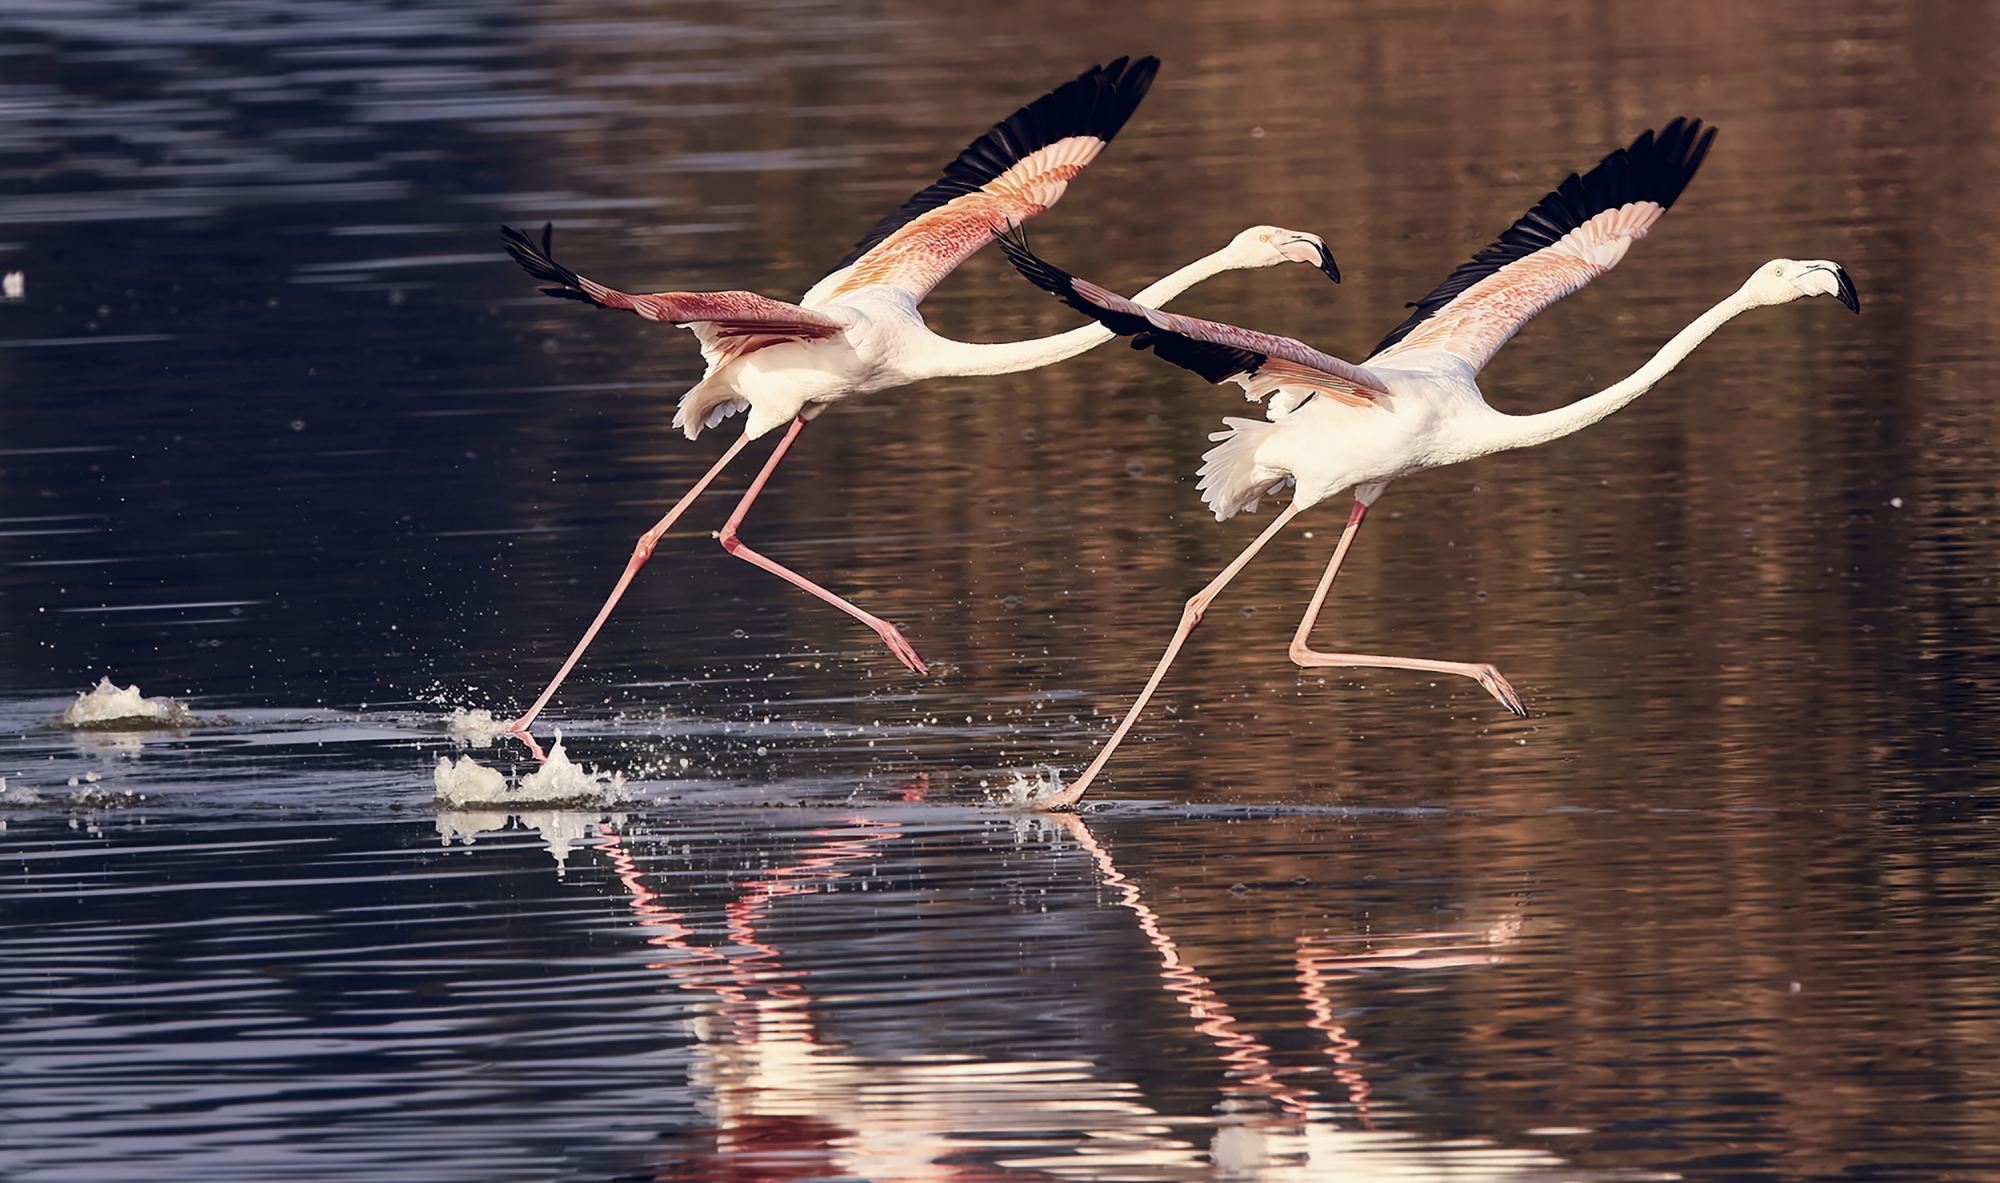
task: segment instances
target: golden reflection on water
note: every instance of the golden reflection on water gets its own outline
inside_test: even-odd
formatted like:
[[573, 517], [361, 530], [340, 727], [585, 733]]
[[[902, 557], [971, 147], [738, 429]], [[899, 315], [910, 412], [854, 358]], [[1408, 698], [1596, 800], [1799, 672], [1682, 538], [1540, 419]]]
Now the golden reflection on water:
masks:
[[[676, 1132], [659, 1178], [697, 1178], [716, 1170], [794, 1177], [828, 1174], [887, 1180], [986, 1178], [991, 1167], [1071, 1178], [1183, 1178], [1212, 1170], [1265, 1180], [1403, 1177], [1544, 1178], [1561, 1163], [1542, 1151], [1505, 1149], [1477, 1142], [1434, 1143], [1376, 1120], [1353, 1040], [1333, 1016], [1338, 982], [1382, 969], [1490, 966], [1519, 929], [1519, 917], [1504, 918], [1487, 932], [1387, 932], [1336, 948], [1306, 937], [1297, 944], [1298, 1026], [1324, 1036], [1341, 1098], [1316, 1094], [1309, 1064], [1280, 1064], [1273, 1048], [1245, 1029], [1211, 979], [1189, 964], [1160, 917], [1079, 816], [1047, 819], [1083, 849], [1160, 959], [1157, 987], [1212, 1045], [1222, 1084], [1210, 1118], [1162, 1113], [1135, 1082], [1119, 1080], [1089, 1060], [1009, 1060], [971, 1050], [862, 1055], [822, 1036], [815, 1012], [849, 1001], [819, 995], [855, 988], [785, 964], [785, 953], [761, 933], [774, 907], [789, 898], [836, 890], [907, 837], [900, 825], [861, 813], [817, 830], [780, 865], [741, 880], [724, 908], [721, 939], [705, 934], [648, 882], [645, 850], [606, 828], [593, 848], [608, 860], [647, 943], [665, 954], [647, 965], [700, 999], [689, 1027], [697, 1057], [689, 1078], [714, 1126]], [[956, 1041], [943, 1030], [935, 1042], [948, 1048]]]
[[[598, 833], [653, 973], [699, 1011], [692, 1035], [712, 1123], [664, 1155], [662, 1174], [768, 1150], [772, 1170], [973, 1173], [949, 1157], [967, 1146], [1021, 1171], [1185, 1175], [1212, 1159], [1278, 1178], [1306, 1163], [1524, 1174], [1629, 1168], [1810, 1177], [1967, 1174], [1993, 1162], [2000, 1115], [1991, 770], [2000, 758], [2000, 411], [1992, 326], [2000, 320], [2000, 14], [1986, 1], [1556, 6], [1519, 2], [1077, 4], [953, 5], [600, 5], [561, 0], [520, 16], [495, 60], [548, 92], [510, 131], [463, 125], [409, 140], [388, 188], [457, 170], [444, 146], [482, 135], [493, 167], [409, 221], [451, 220], [492, 272], [427, 271], [438, 334], [487, 317], [456, 365], [421, 364], [345, 290], [304, 330], [263, 366], [238, 365], [237, 332], [283, 337], [289, 322], [224, 312], [188, 354], [187, 422], [136, 414], [162, 369], [107, 393], [96, 362], [52, 372], [45, 349], [0, 350], [0, 378], [62, 373], [49, 421], [0, 401], [61, 467], [6, 455], [24, 517], [103, 511], [87, 550], [24, 553], [8, 603], [25, 607], [46, 575], [158, 545], [141, 584], [228, 583], [174, 602], [268, 595], [234, 586], [361, 499], [356, 566], [295, 568], [301, 605], [329, 586], [451, 644], [482, 694], [540, 685], [640, 532], [724, 444], [670, 431], [671, 401], [700, 370], [686, 335], [536, 297], [497, 257], [490, 222], [555, 218], [578, 268], [620, 288], [738, 288], [794, 296], [993, 118], [1096, 60], [1150, 51], [1166, 64], [1139, 116], [1031, 232], [1048, 259], [1127, 291], [1261, 221], [1324, 233], [1347, 282], [1287, 269], [1218, 278], [1181, 306], [1357, 356], [1435, 282], [1566, 174], [1680, 113], [1718, 125], [1718, 145], [1678, 206], [1618, 269], [1529, 324], [1485, 376], [1503, 410], [1539, 411], [1609, 383], [1772, 255], [1838, 259], [1861, 287], [1862, 317], [1816, 302], [1743, 317], [1631, 408], [1569, 440], [1403, 481], [1378, 505], [1323, 625], [1329, 642], [1495, 662], [1525, 694], [1532, 717], [1514, 722], [1475, 689], [1408, 675], [1299, 676], [1283, 653], [1345, 508], [1306, 518], [1219, 600], [1100, 792], [1117, 807], [1074, 824], [1067, 874], [1097, 876], [1106, 949], [1064, 950], [1065, 997], [1110, 998], [1104, 1026], [1049, 1060], [969, 1050], [928, 1031], [879, 1056], [834, 1035], [851, 999], [772, 920], [879, 859], [910, 828], [862, 808], [726, 883], [705, 927], [630, 839]], [[1015, 708], [1007, 760], [1078, 767], [1145, 677], [1185, 600], [1269, 518], [1209, 521], [1192, 486], [1207, 434], [1242, 401], [1118, 346], [1033, 374], [929, 383], [835, 410], [808, 431], [745, 527], [745, 539], [901, 625], [940, 672], [909, 679], [849, 620], [722, 555], [709, 537], [727, 502], [668, 542], [559, 707], [586, 716], [605, 699], [679, 721], [793, 713], [849, 728]], [[365, 698], [414, 656], [382, 632], [342, 654], [312, 623], [198, 652], [228, 621], [78, 638], [24, 625], [0, 636], [24, 682], [111, 653], [304, 695], [324, 667]], [[859, 781], [914, 765], [960, 805], [991, 762], [963, 733], [876, 750], [870, 737], [757, 764], [678, 735], [672, 775]], [[246, 477], [236, 464], [339, 398], [294, 376], [307, 344], [350, 363], [348, 412], [439, 450], [368, 451], [300, 484], [291, 452]], [[1054, 333], [1076, 322], [984, 252], [925, 303], [938, 331], [976, 341]], [[381, 253], [316, 223], [268, 236], [254, 208], [218, 272], [232, 299], [279, 283], [244, 260], [309, 241], [292, 274]], [[462, 530], [514, 543], [451, 596], [380, 590], [370, 559], [447, 553]], [[95, 80], [73, 164], [98, 156], [98, 127], [129, 121], [148, 143], [207, 143], [208, 127], [148, 122], [190, 94], [179, 64], [127, 114]], [[153, 468], [149, 486], [80, 467], [127, 435], [259, 422]], [[396, 92], [327, 96], [352, 127], [283, 126], [314, 145], [398, 124]], [[182, 741], [157, 741], [77, 740], [106, 771], [181, 759]], [[155, 160], [143, 145], [129, 155], [162, 196], [212, 162]], [[438, 501], [380, 473], [435, 466], [475, 493]], [[111, 922], [90, 932], [83, 979], [128, 960]], [[489, 422], [477, 471], [455, 430]], [[218, 217], [206, 184], [180, 216]]]
[[1135, 1101], [1136, 1089], [1098, 1084], [1087, 1062], [997, 1062], [958, 1052], [890, 1060], [854, 1057], [818, 1038], [806, 972], [783, 968], [781, 952], [759, 939], [756, 923], [777, 898], [820, 889], [853, 873], [853, 864], [876, 857], [900, 829], [857, 815], [844, 828], [816, 831], [823, 842], [796, 852], [796, 860], [745, 884], [726, 908], [730, 952], [708, 946], [646, 883], [639, 859], [612, 833], [597, 848], [610, 858], [640, 925], [656, 931], [646, 941], [676, 955], [650, 964], [682, 988], [715, 998], [690, 1025], [699, 1058], [690, 1082], [705, 1093], [714, 1128], [680, 1134], [667, 1177], [701, 1177], [704, 1169], [895, 1179], [954, 1178], [962, 1173], [947, 1161], [987, 1133], [1042, 1133], [1052, 1125], [1083, 1128], [1078, 1142], [1117, 1147], [1117, 1165], [1192, 1166], [1192, 1147], [1164, 1136], [1159, 1116]]

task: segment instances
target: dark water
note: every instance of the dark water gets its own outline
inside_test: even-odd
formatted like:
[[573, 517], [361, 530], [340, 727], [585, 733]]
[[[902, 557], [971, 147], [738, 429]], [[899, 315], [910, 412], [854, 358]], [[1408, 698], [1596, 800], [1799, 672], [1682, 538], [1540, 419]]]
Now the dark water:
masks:
[[[2000, 1179], [2000, 706], [1994, 329], [2000, 303], [1999, 13], [1990, 4], [1623, 7], [1314, 4], [965, 8], [913, 5], [63, 3], [0, 9], [0, 271], [23, 272], [25, 298], [0, 305], [0, 1176], [10, 1179], [1082, 1178]], [[577, 760], [630, 775], [630, 804], [570, 814], [437, 813], [431, 783], [451, 707], [521, 708], [555, 668], [643, 529], [727, 443], [670, 431], [671, 402], [700, 372], [686, 335], [541, 297], [497, 249], [496, 225], [553, 222], [569, 263], [615, 286], [800, 292], [990, 121], [1088, 63], [1157, 52], [1162, 78], [1126, 132], [1033, 229], [1048, 258], [1127, 291], [1263, 220], [1326, 234], [1348, 279], [1336, 290], [1303, 267], [1222, 277], [1183, 306], [1359, 355], [1415, 298], [1564, 174], [1678, 113], [1712, 120], [1723, 136], [1683, 201], [1619, 269], [1530, 324], [1485, 375], [1504, 409], [1548, 408], [1609, 383], [1770, 256], [1836, 258], [1856, 277], [1865, 315], [1811, 300], [1739, 319], [1636, 405], [1570, 440], [1402, 482], [1377, 508], [1316, 636], [1325, 644], [1497, 663], [1530, 703], [1517, 722], [1475, 687], [1386, 672], [1301, 678], [1283, 651], [1345, 509], [1308, 516], [1219, 601], [1083, 819], [1023, 818], [990, 799], [1021, 767], [1082, 765], [1142, 680], [1186, 598], [1269, 519], [1208, 520], [1192, 487], [1206, 433], [1241, 402], [1118, 347], [1029, 375], [934, 382], [832, 411], [804, 434], [743, 532], [754, 544], [902, 625], [934, 670], [911, 677], [851, 621], [724, 554], [711, 541], [753, 458], [668, 540], [548, 716]], [[925, 303], [940, 332], [1004, 341], [1075, 323], [984, 252]], [[102, 675], [186, 700], [215, 727], [137, 734], [67, 733], [53, 719]]]

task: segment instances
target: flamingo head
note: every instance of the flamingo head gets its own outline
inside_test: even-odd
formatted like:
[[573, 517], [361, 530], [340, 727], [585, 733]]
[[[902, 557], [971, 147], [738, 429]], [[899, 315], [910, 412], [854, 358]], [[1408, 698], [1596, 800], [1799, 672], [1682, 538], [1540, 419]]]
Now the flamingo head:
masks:
[[1340, 274], [1326, 242], [1320, 236], [1269, 225], [1252, 226], [1240, 233], [1232, 241], [1230, 251], [1241, 259], [1240, 266], [1249, 267], [1275, 266], [1284, 263], [1306, 263], [1316, 267], [1336, 283], [1340, 282]]
[[1810, 296], [1833, 295], [1852, 311], [1859, 313], [1859, 300], [1851, 280], [1840, 264], [1826, 260], [1776, 259], [1760, 267], [1744, 285], [1743, 293], [1756, 304], [1776, 304]]

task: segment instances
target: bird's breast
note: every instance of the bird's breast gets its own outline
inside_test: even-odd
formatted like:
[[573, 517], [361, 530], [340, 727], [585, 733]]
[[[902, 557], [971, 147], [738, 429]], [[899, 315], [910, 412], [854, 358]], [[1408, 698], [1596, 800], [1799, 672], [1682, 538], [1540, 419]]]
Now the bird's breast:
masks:
[[1446, 462], [1450, 436], [1450, 403], [1435, 397], [1435, 392], [1391, 383], [1389, 396], [1368, 407], [1352, 407], [1327, 398], [1314, 399], [1284, 419], [1257, 453], [1258, 467], [1293, 477], [1307, 502], [1316, 501], [1357, 485], [1387, 482]]
[[869, 369], [867, 363], [839, 337], [823, 341], [789, 342], [762, 349], [739, 360], [732, 375], [737, 392], [754, 402], [790, 402], [800, 406], [809, 401], [828, 401], [859, 390]]

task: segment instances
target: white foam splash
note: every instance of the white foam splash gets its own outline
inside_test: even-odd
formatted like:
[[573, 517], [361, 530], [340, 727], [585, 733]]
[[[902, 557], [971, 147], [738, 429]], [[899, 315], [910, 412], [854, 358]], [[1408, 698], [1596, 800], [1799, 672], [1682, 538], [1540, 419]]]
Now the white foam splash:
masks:
[[1004, 808], [1027, 810], [1037, 809], [1048, 798], [1063, 788], [1059, 769], [1034, 769], [1033, 774], [1020, 770], [1012, 770], [1012, 782], [989, 791], [988, 798]]
[[621, 772], [599, 773], [593, 768], [587, 772], [567, 758], [558, 732], [541, 767], [521, 778], [518, 791], [530, 799], [540, 801], [564, 801], [580, 798], [590, 798], [601, 804], [612, 805], [629, 802], [631, 798], [625, 787], [625, 775]]
[[0, 778], [0, 806], [15, 805], [25, 806], [43, 804], [47, 799], [42, 797], [33, 787], [24, 784], [9, 789], [4, 778]]
[[[23, 784], [9, 788], [4, 778], [0, 778], [0, 807], [43, 807], [58, 806], [95, 810], [123, 808], [139, 805], [149, 800], [146, 796], [131, 790], [114, 791], [97, 788], [94, 784], [85, 784], [79, 787], [77, 778], [71, 778], [67, 784], [75, 790], [66, 796], [45, 796], [29, 785]], [[100, 779], [93, 773], [87, 780], [94, 782]]]
[[117, 722], [136, 722], [141, 724], [188, 725], [196, 721], [186, 705], [169, 698], [145, 698], [136, 684], [120, 689], [107, 675], [91, 691], [79, 694], [77, 700], [62, 715], [60, 721], [64, 726], [77, 727]]
[[451, 758], [440, 755], [434, 770], [435, 801], [450, 808], [463, 808], [470, 805], [498, 800], [510, 794], [505, 776], [497, 770], [481, 765], [469, 755], [460, 757], [455, 763]]
[[447, 733], [455, 740], [474, 747], [489, 747], [497, 737], [506, 733], [508, 728], [508, 721], [496, 720], [490, 711], [482, 708], [470, 710], [461, 707], [455, 708], [446, 725]]
[[558, 734], [540, 768], [521, 777], [517, 786], [509, 787], [502, 772], [479, 764], [470, 754], [453, 759], [441, 755], [433, 771], [437, 804], [452, 809], [503, 806], [511, 809], [527, 806], [597, 807], [625, 804], [631, 800], [623, 772], [600, 773], [593, 768], [587, 771], [569, 759]]

